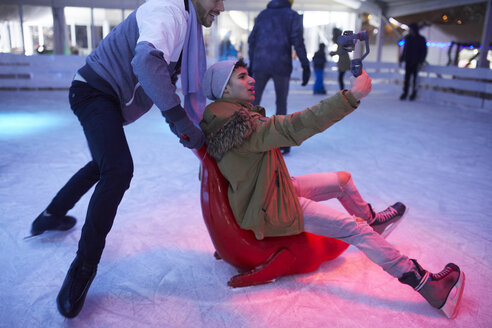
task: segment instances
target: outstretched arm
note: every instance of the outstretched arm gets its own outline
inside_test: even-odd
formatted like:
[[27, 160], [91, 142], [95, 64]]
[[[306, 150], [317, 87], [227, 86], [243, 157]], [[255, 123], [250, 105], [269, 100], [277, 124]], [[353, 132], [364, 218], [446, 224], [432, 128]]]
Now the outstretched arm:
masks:
[[274, 148], [281, 147], [299, 145], [305, 140], [312, 136], [325, 130], [342, 119], [356, 109], [361, 99], [369, 94], [371, 90], [371, 80], [365, 71], [358, 77], [353, 79], [353, 85], [350, 91], [344, 90], [329, 98], [323, 100], [319, 103], [302, 111], [287, 115], [276, 115], [269, 118], [261, 117], [257, 116], [257, 128], [248, 141], [244, 145], [248, 151], [257, 152], [266, 151]]

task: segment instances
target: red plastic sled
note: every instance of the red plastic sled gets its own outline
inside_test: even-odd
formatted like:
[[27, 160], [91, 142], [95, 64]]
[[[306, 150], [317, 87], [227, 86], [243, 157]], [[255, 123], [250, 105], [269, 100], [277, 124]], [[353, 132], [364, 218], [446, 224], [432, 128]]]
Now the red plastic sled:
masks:
[[205, 146], [194, 152], [202, 163], [201, 174], [201, 202], [203, 217], [216, 251], [216, 259], [222, 259], [243, 272], [234, 276], [227, 282], [230, 287], [241, 287], [267, 283], [279, 277], [287, 275], [311, 272], [317, 269], [323, 262], [334, 259], [347, 249], [348, 244], [342, 241], [305, 232], [293, 236], [277, 237], [268, 237], [258, 241], [252, 231], [240, 228], [235, 219], [228, 201], [228, 183], [219, 170], [215, 160], [208, 155]]

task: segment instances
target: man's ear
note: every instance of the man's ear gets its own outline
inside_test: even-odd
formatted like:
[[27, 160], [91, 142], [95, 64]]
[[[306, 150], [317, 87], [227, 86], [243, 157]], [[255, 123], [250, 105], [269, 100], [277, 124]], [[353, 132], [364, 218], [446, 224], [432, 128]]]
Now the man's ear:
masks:
[[223, 96], [226, 95], [230, 94], [229, 93], [229, 84], [228, 82], [224, 89], [223, 94]]

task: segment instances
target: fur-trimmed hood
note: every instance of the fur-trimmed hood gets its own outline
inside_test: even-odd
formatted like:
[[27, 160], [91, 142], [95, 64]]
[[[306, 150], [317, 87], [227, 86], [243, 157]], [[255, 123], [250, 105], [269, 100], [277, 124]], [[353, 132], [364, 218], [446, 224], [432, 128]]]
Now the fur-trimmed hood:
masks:
[[256, 116], [260, 115], [265, 117], [265, 111], [263, 107], [255, 106], [245, 102], [236, 100], [228, 100], [220, 99], [207, 106], [202, 119], [200, 126], [207, 138], [207, 151], [216, 161], [220, 161], [226, 152], [235, 147], [242, 145], [245, 140], [249, 138], [256, 128]]

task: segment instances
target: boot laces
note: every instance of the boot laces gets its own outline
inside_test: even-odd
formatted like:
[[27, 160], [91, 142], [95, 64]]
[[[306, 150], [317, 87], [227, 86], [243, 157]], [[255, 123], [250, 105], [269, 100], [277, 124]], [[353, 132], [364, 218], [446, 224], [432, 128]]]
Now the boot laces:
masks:
[[394, 217], [398, 216], [398, 212], [391, 206], [385, 210], [377, 213], [374, 222], [379, 224], [384, 223], [394, 218]]
[[432, 281], [433, 280], [439, 280], [447, 276], [454, 269], [451, 267], [447, 267], [440, 272], [439, 273], [435, 273], [431, 274]]

